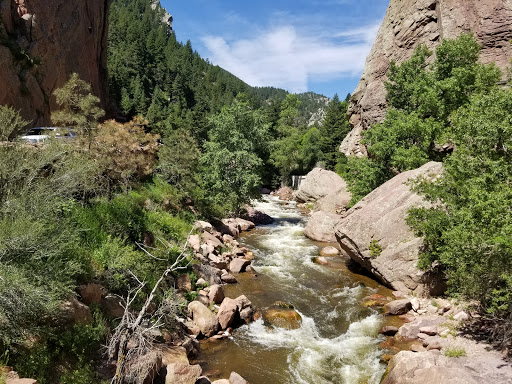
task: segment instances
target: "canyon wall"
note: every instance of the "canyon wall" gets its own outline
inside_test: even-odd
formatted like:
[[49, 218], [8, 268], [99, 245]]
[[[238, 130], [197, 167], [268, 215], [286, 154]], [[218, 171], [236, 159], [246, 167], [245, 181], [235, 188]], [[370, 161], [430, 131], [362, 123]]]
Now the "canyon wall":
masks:
[[340, 151], [348, 156], [366, 156], [366, 149], [361, 143], [361, 132], [374, 124], [382, 121], [386, 112], [386, 90], [384, 84], [386, 80], [386, 74], [393, 60], [399, 63], [408, 59], [419, 44], [426, 44], [431, 50], [445, 38], [455, 38], [463, 32], [471, 31], [482, 46], [481, 61], [485, 63], [495, 62], [503, 71], [508, 66], [512, 57], [512, 0], [391, 0], [387, 12], [372, 49], [367, 59], [362, 77], [352, 97], [348, 113], [353, 129], [340, 146]]
[[53, 91], [63, 85], [71, 73], [77, 72], [83, 80], [91, 83], [94, 94], [101, 98], [104, 107], [107, 102], [108, 94], [106, 63], [107, 55], [108, 8], [110, 0], [0, 0], [0, 105], [10, 105], [20, 110], [24, 118], [31, 121], [32, 126], [51, 125], [50, 114], [56, 107]]

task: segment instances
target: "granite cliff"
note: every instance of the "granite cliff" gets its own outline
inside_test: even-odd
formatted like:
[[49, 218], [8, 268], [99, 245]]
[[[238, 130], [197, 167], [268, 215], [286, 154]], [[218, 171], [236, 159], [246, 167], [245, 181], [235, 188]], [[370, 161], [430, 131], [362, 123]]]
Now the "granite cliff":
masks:
[[348, 113], [353, 129], [340, 146], [340, 151], [348, 156], [366, 156], [366, 149], [361, 143], [361, 132], [384, 119], [386, 104], [386, 92], [385, 88], [386, 74], [393, 60], [399, 63], [408, 59], [419, 44], [426, 44], [431, 50], [445, 38], [455, 38], [463, 32], [472, 31], [482, 47], [481, 61], [485, 63], [495, 62], [503, 71], [508, 65], [512, 56], [512, 0], [391, 0], [385, 17], [366, 63], [362, 77], [352, 97]]
[[92, 84], [94, 94], [101, 98], [104, 104], [107, 100], [106, 46], [107, 42], [109, 0], [54, 0], [50, 1], [34, 0], [0, 0], [0, 104], [7, 104], [21, 110], [22, 116], [31, 121], [32, 125], [50, 125], [50, 112], [56, 107], [53, 91], [64, 84], [71, 73], [77, 72], [81, 78]]

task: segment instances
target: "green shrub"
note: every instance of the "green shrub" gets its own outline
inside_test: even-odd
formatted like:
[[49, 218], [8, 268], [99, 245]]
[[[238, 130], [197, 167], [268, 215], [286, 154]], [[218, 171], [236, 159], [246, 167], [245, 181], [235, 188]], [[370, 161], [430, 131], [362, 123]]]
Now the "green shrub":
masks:
[[382, 248], [378, 242], [377, 240], [373, 239], [370, 243], [368, 248], [369, 248], [371, 258], [377, 258], [382, 252]]
[[443, 352], [444, 352], [444, 355], [448, 357], [454, 357], [452, 358], [462, 357], [466, 356], [466, 352], [464, 348], [460, 347], [446, 347]]

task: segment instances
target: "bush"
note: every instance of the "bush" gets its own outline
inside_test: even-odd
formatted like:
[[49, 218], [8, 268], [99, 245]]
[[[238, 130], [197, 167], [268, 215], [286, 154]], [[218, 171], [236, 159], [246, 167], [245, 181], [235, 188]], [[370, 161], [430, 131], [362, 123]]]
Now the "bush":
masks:
[[15, 135], [21, 133], [25, 127], [30, 123], [22, 119], [18, 111], [14, 110], [12, 107], [0, 105], [0, 141], [10, 141], [14, 139]]

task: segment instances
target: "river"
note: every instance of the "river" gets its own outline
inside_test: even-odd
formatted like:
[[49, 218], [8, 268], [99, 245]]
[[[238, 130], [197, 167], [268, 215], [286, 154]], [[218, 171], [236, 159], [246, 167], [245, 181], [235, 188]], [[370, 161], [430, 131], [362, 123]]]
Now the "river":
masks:
[[266, 326], [261, 319], [249, 325], [238, 328], [228, 340], [203, 342], [199, 363], [203, 366], [203, 372], [213, 378], [228, 378], [231, 371], [238, 372], [252, 384], [278, 384], [282, 383], [313, 384], [342, 383], [352, 384], [379, 383], [386, 366], [380, 362], [381, 351], [377, 345], [384, 339], [377, 334], [384, 321], [376, 310], [363, 306], [364, 298], [375, 293], [389, 295], [390, 291], [369, 278], [350, 271], [342, 257], [331, 258], [328, 266], [316, 264], [314, 260], [323, 245], [311, 241], [302, 234], [307, 218], [292, 202], [285, 203], [272, 196], [264, 196], [262, 201], [256, 202], [256, 208], [265, 212], [276, 220], [273, 224], [259, 227], [240, 237], [239, 242], [254, 252], [257, 275], [244, 274], [238, 275], [239, 284], [225, 287], [226, 296], [234, 298], [241, 294], [246, 295], [257, 308], [263, 310], [277, 301], [283, 301], [293, 305], [302, 317], [301, 328], [290, 330]]

